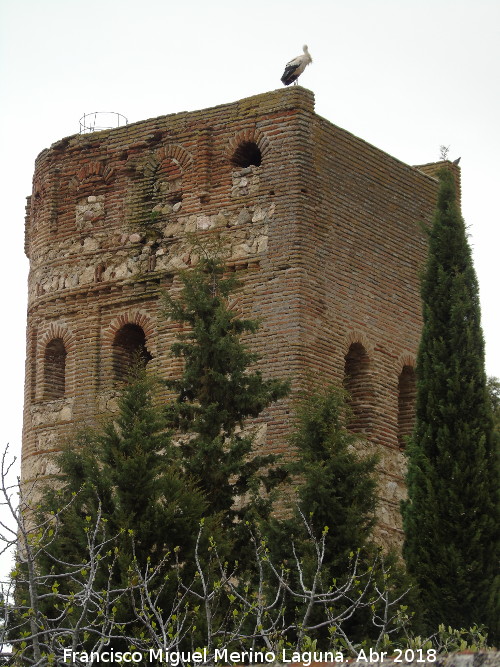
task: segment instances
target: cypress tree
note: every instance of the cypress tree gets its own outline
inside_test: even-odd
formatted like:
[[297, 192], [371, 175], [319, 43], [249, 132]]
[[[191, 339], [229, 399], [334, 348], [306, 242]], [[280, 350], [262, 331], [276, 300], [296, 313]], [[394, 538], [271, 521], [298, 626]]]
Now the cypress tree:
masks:
[[484, 367], [484, 346], [480, 320], [478, 287], [465, 227], [456, 199], [454, 179], [450, 171], [444, 169], [439, 172], [440, 184], [437, 206], [429, 236], [429, 254], [421, 291], [423, 302], [423, 328], [417, 362], [418, 381], [415, 431], [408, 447], [407, 500], [403, 505], [405, 540], [403, 551], [408, 570], [418, 584], [423, 616], [428, 630], [434, 631], [440, 623], [460, 628], [483, 622], [490, 628], [490, 638], [498, 636], [499, 602], [499, 478], [498, 455], [494, 442], [491, 413]]
[[494, 429], [497, 439], [500, 439], [500, 382], [498, 378], [494, 377], [489, 377], [487, 385], [488, 387], [488, 392], [490, 397], [493, 417]]

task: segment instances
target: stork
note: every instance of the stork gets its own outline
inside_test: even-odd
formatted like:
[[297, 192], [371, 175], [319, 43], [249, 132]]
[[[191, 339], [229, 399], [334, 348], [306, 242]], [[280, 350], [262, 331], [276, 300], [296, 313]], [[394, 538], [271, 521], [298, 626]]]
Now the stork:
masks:
[[312, 63], [312, 58], [309, 53], [307, 45], [303, 45], [303, 54], [298, 56], [287, 63], [281, 80], [284, 85], [287, 86], [294, 82], [297, 86], [297, 80], [308, 64]]

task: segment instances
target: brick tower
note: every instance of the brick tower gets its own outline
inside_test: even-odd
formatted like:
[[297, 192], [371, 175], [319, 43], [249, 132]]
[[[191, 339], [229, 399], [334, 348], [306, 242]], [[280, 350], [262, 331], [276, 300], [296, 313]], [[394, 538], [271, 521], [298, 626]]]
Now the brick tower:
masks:
[[[411, 430], [415, 389], [414, 365], [421, 323], [418, 275], [425, 256], [425, 238], [420, 226], [430, 220], [438, 191], [432, 165], [414, 169], [315, 115], [313, 93], [297, 86], [204, 110], [159, 117], [115, 129], [64, 138], [38, 155], [26, 221], [26, 250], [30, 263], [23, 452], [23, 479], [51, 473], [50, 453], [59, 449], [63, 435], [112, 408], [131, 355], [140, 348], [154, 371], [166, 378], [179, 371], [168, 352], [177, 329], [161, 315], [160, 292], [179, 288], [178, 272], [197, 261], [186, 233], [204, 237], [223, 232], [229, 252], [228, 269], [237, 271], [244, 284], [235, 306], [246, 316], [261, 319], [262, 325], [251, 346], [261, 354], [264, 374], [291, 378], [296, 389], [312, 376], [322, 381], [344, 382], [352, 395], [353, 429], [364, 434], [381, 455], [379, 537], [388, 543], [400, 540], [399, 501], [403, 494], [404, 437]], [[266, 452], [284, 452], [292, 405], [285, 399], [259, 418], [259, 447]]]

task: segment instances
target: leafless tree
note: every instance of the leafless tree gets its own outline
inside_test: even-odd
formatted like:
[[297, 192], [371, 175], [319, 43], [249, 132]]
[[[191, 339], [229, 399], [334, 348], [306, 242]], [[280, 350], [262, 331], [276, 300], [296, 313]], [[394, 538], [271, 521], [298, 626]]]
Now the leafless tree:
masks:
[[[328, 537], [326, 528], [318, 539], [306, 518], [302, 516], [308, 535], [309, 551], [314, 554], [313, 565], [306, 572], [299, 545], [291, 542], [289, 564], [274, 562], [265, 539], [254, 527], [248, 525], [249, 543], [253, 552], [253, 568], [239, 570], [238, 564], [226, 562], [202, 521], [199, 529], [192, 567], [186, 568], [176, 548], [153, 566], [150, 562], [141, 563], [133, 556], [126, 586], [117, 586], [113, 574], [120, 552], [118, 536], [106, 534], [106, 523], [99, 508], [96, 516], [87, 517], [85, 557], [76, 562], [66, 562], [51, 555], [51, 545], [56, 538], [68, 506], [42, 517], [31, 501], [35, 488], [20, 484], [18, 478], [9, 483], [14, 468], [3, 453], [0, 473], [2, 517], [10, 516], [0, 522], [1, 551], [16, 545], [16, 565], [9, 579], [2, 583], [1, 595], [0, 650], [9, 654], [12, 665], [82, 665], [74, 654], [85, 651], [96, 658], [120, 643], [142, 653], [193, 650], [201, 646], [213, 662], [215, 650], [262, 651], [302, 650], [318, 630], [327, 628], [330, 647], [344, 648], [354, 656], [358, 648], [349, 638], [344, 626], [359, 609], [368, 609], [378, 633], [378, 644], [400, 630], [406, 619], [400, 611], [401, 596], [392, 597], [388, 570], [381, 555], [376, 556], [370, 567], [362, 567], [360, 554], [353, 554], [347, 576], [339, 583], [325, 581], [325, 548]], [[118, 612], [124, 605], [133, 612], [123, 620]], [[168, 609], [164, 602], [166, 585], [170, 591]]]

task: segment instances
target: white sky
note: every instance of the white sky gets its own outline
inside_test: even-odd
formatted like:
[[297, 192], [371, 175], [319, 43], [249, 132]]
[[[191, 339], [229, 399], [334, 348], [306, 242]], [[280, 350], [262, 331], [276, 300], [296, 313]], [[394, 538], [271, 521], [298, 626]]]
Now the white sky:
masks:
[[449, 159], [462, 158], [463, 213], [470, 230], [477, 272], [480, 280], [484, 330], [487, 343], [487, 373], [500, 377], [500, 323], [496, 292], [498, 267], [500, 142], [499, 138], [500, 4], [497, 0], [259, 0], [35, 0], [0, 0], [1, 198], [1, 260], [2, 320], [1, 445], [9, 441], [14, 451], [20, 448], [24, 371], [27, 262], [23, 250], [25, 196], [30, 195], [35, 156], [54, 141], [79, 131], [79, 118], [88, 111], [119, 111], [132, 122], [165, 114], [209, 107], [279, 88], [284, 63], [301, 52], [302, 43], [308, 43], [314, 62], [301, 77], [301, 84], [315, 92], [317, 113], [409, 164], [419, 164], [440, 159], [440, 145], [450, 146]]

